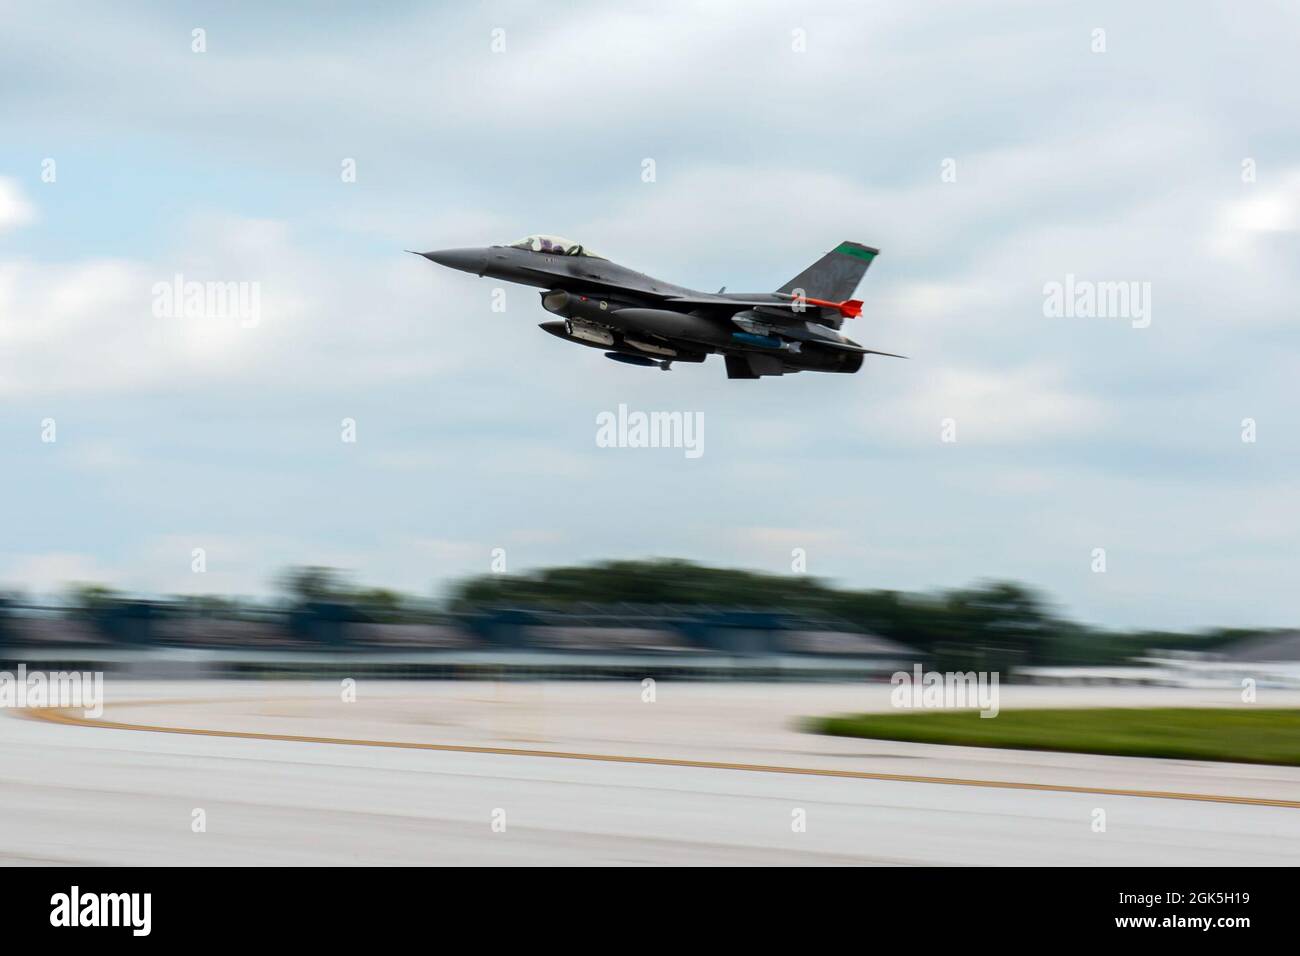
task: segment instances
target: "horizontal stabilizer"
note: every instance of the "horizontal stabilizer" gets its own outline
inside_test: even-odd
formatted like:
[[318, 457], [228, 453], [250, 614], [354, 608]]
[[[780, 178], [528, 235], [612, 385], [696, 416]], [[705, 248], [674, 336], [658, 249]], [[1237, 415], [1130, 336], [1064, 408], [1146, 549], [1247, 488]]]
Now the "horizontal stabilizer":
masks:
[[863, 354], [872, 354], [907, 359], [907, 356], [875, 350], [865, 348], [849, 341], [838, 341], [821, 338], [809, 340], [815, 342], [818, 346]]

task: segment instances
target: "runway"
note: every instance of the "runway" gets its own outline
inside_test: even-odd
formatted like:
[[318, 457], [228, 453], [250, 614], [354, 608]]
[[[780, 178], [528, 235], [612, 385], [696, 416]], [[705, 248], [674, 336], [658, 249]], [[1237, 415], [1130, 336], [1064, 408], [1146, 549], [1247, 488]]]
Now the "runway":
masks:
[[[666, 685], [647, 703], [638, 683], [567, 684], [365, 683], [354, 702], [341, 701], [338, 683], [256, 682], [141, 684], [113, 686], [103, 721], [197, 731], [178, 734], [6, 717], [0, 720], [0, 860], [12, 864], [297, 865], [596, 864], [1300, 865], [1300, 808], [1275, 804], [1300, 802], [1300, 769], [957, 748], [817, 737], [791, 727], [796, 716], [877, 707], [882, 689], [840, 685]], [[1003, 705], [1115, 702], [1115, 689], [1006, 689]], [[1152, 706], [1188, 702], [1230, 705], [1232, 696], [1140, 688]], [[351, 739], [351, 744], [298, 740], [292, 737]], [[205, 829], [195, 833], [195, 810], [202, 810]], [[1049, 785], [1057, 789], [1025, 789], [997, 784]], [[1130, 793], [1179, 793], [1179, 799]]]

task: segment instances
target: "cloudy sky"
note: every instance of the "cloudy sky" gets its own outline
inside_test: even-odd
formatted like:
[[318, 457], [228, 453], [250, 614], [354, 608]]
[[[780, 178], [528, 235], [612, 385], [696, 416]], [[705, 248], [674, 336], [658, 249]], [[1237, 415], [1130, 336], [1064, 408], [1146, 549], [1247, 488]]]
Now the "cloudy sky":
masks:
[[[1300, 496], [1296, 494], [1300, 185], [1300, 8], [1288, 3], [1184, 4], [654, 2], [351, 5], [3, 3], [0, 59], [0, 583], [42, 593], [78, 579], [145, 593], [266, 593], [287, 564], [335, 564], [365, 581], [426, 593], [488, 566], [497, 547], [512, 571], [561, 562], [660, 555], [784, 572], [802, 547], [809, 572], [854, 586], [926, 589], [1010, 576], [1043, 588], [1079, 619], [1115, 626], [1295, 625]], [[773, 290], [844, 238], [883, 250], [858, 292], [866, 308], [845, 330], [859, 341], [912, 359], [869, 358], [861, 373], [728, 382], [719, 359], [666, 372], [622, 366], [546, 335], [535, 291], [509, 286], [505, 312], [492, 311], [494, 281], [440, 269], [402, 251], [507, 241], [535, 231], [571, 236], [634, 268], [696, 289]], [[596, 447], [596, 415], [618, 408], [703, 413], [704, 452]], [[259, 283], [260, 321], [155, 315], [155, 284], [186, 280]], [[1045, 285], [1076, 281], [1150, 283], [1149, 319], [1045, 315]], [[194, 548], [205, 549], [206, 573], [192, 571]]]

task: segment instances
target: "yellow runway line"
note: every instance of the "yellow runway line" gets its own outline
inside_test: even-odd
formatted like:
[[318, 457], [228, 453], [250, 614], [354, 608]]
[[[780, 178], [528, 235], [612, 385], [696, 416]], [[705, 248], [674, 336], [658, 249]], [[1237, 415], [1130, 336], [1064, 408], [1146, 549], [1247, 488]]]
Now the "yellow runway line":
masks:
[[831, 777], [896, 782], [1176, 800], [1300, 809], [1300, 801], [1255, 797], [1050, 784], [915, 775], [670, 758], [572, 752], [498, 747], [341, 738], [131, 724], [80, 717], [55, 707], [22, 710], [23, 716], [58, 724], [106, 729], [260, 740], [422, 750], [446, 752], [595, 761], [602, 762]]

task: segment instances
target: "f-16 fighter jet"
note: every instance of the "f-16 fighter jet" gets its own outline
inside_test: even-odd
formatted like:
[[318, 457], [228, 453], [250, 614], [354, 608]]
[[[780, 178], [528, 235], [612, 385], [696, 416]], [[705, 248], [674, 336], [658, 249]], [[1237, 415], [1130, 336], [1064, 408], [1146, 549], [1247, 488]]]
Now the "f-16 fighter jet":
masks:
[[606, 357], [627, 364], [669, 369], [674, 362], [702, 362], [710, 354], [723, 354], [729, 379], [753, 379], [802, 371], [858, 372], [865, 354], [899, 356], [862, 347], [839, 333], [844, 319], [860, 316], [863, 302], [850, 298], [879, 250], [845, 240], [773, 293], [704, 293], [667, 283], [620, 265], [575, 242], [555, 236], [534, 235], [510, 244], [417, 253], [438, 264], [482, 276], [540, 287], [542, 308], [560, 318], [539, 324], [542, 329], [562, 339], [605, 351]]

